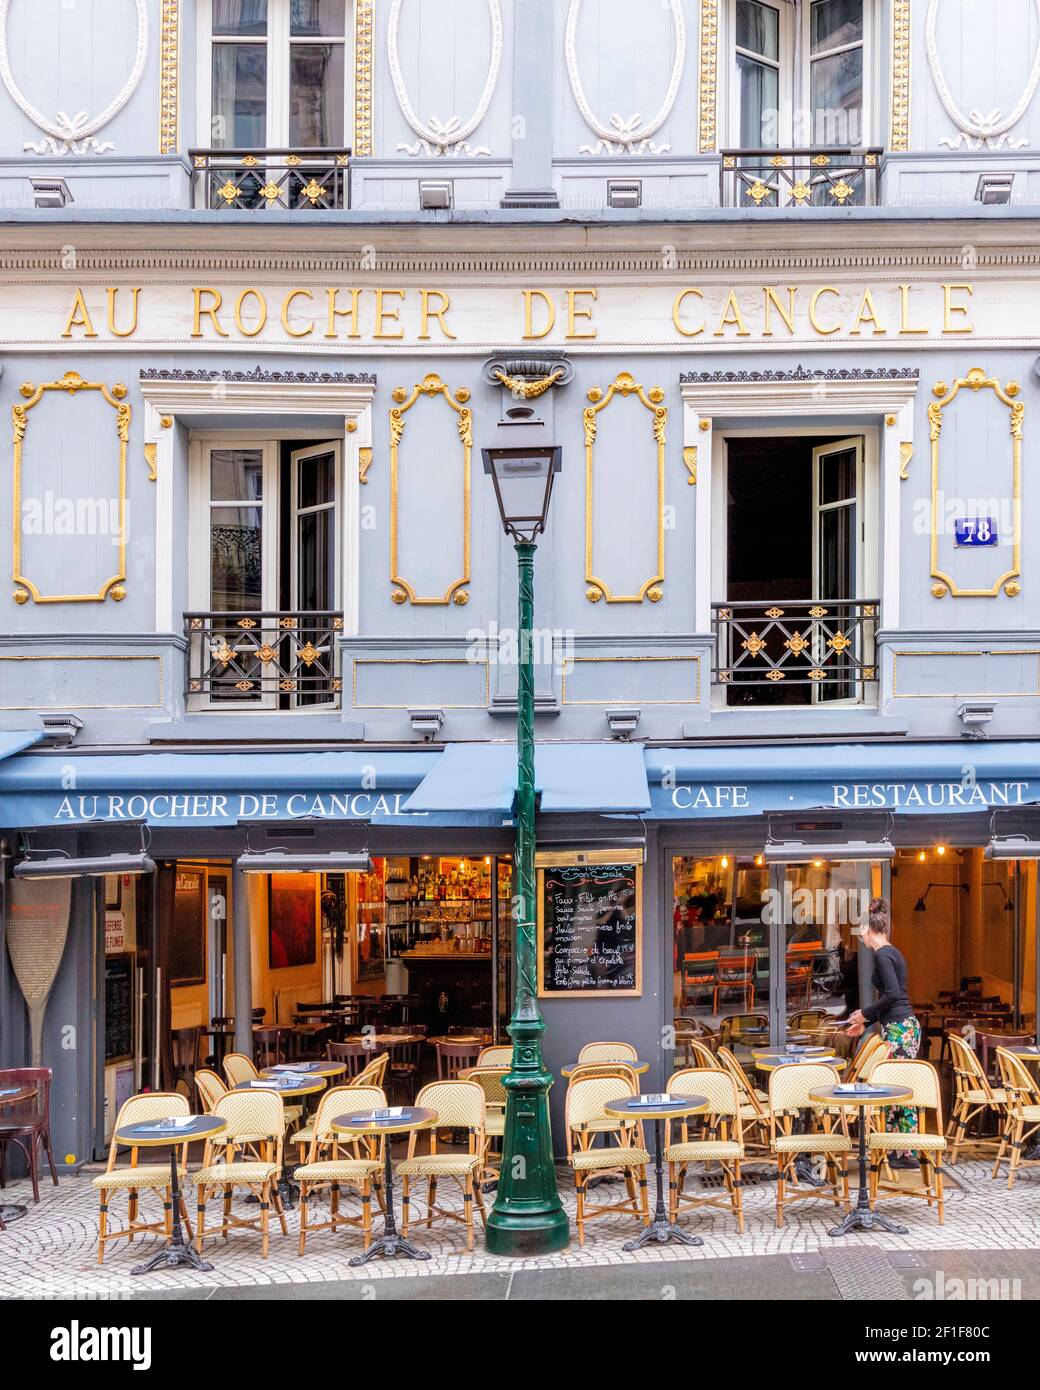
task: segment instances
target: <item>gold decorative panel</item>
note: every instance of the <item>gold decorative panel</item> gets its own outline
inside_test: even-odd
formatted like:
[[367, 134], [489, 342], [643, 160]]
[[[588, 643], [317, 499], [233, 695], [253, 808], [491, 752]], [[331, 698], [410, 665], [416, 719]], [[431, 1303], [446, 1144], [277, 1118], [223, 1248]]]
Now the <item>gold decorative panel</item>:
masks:
[[[472, 410], [465, 404], [470, 398], [469, 388], [461, 387], [454, 394], [436, 373], [430, 373], [409, 392], [406, 387], [397, 387], [391, 395], [396, 404], [390, 411], [390, 472], [391, 494], [390, 531], [390, 578], [396, 587], [390, 596], [395, 603], [409, 602], [416, 605], [466, 604], [470, 597], [464, 586], [470, 583]], [[400, 492], [399, 465], [399, 447], [405, 431], [406, 416], [420, 396], [441, 397], [457, 415], [457, 428], [462, 450], [463, 529], [462, 574], [450, 584], [442, 595], [421, 596], [399, 572], [398, 527]]]
[[[585, 595], [590, 602], [596, 602], [603, 598], [609, 603], [638, 603], [646, 599], [657, 603], [663, 596], [661, 585], [664, 578], [665, 437], [668, 411], [661, 403], [664, 398], [664, 391], [656, 385], [647, 391], [628, 372], [621, 372], [606, 391], [593, 387], [586, 393], [591, 403], [583, 412], [586, 462], [585, 536], [586, 581], [589, 586]], [[598, 428], [598, 417], [618, 394], [624, 397], [634, 395], [652, 416], [651, 427], [656, 456], [657, 474], [657, 520], [656, 573], [649, 576], [634, 594], [615, 594], [605, 580], [595, 574], [593, 494], [594, 482], [594, 452]]]
[[354, 122], [353, 156], [358, 157], [370, 157], [373, 153], [373, 58], [374, 0], [355, 0]]
[[909, 148], [910, 126], [910, 50], [911, 37], [910, 18], [910, 0], [893, 0], [892, 20], [891, 87], [891, 123], [889, 149], [894, 152], [906, 152]]
[[[928, 405], [932, 458], [931, 497], [931, 572], [933, 597], [942, 598], [947, 592], [956, 597], [996, 597], [1002, 589], [1008, 597], [1020, 594], [1021, 488], [1021, 454], [1025, 403], [1017, 399], [1021, 389], [1017, 382], [1009, 382], [1005, 388], [981, 368], [973, 368], [963, 377], [955, 379], [952, 388], [942, 381], [932, 387], [936, 400]], [[1013, 531], [1011, 567], [998, 576], [991, 587], [961, 589], [951, 576], [939, 568], [940, 492], [940, 441], [945, 411], [949, 409], [964, 387], [976, 393], [982, 390], [992, 391], [997, 401], [1007, 409], [1012, 451], [1011, 492]]]
[[[21, 386], [20, 393], [25, 403], [12, 405], [13, 433], [13, 577], [16, 587], [12, 596], [18, 604], [25, 604], [30, 598], [38, 603], [83, 602], [103, 602], [108, 596], [118, 601], [125, 597], [126, 533], [126, 469], [131, 407], [125, 400], [127, 389], [122, 383], [112, 386], [84, 381], [75, 371], [68, 371], [60, 380], [38, 385], [27, 383]], [[63, 391], [72, 396], [89, 391], [99, 392], [116, 413], [115, 424], [118, 443], [118, 512], [119, 538], [117, 548], [118, 572], [104, 580], [95, 593], [46, 595], [22, 573], [22, 516], [23, 450], [29, 414], [44, 398], [47, 392]]]
[[179, 0], [162, 0], [160, 28], [160, 120], [159, 153], [163, 155], [176, 153], [178, 148], [179, 124]]
[[715, 152], [717, 145], [717, 82], [719, 15], [719, 0], [701, 0], [701, 17], [699, 79], [700, 104], [699, 121], [699, 149], [701, 153]]

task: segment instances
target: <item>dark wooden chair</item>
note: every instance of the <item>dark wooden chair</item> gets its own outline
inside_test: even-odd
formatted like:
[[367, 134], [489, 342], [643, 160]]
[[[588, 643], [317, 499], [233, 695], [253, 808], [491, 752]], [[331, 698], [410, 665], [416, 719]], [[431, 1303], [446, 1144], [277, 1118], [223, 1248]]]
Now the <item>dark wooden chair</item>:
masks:
[[[377, 1054], [377, 1049], [372, 1045], [359, 1041], [341, 1043], [329, 1042], [326, 1048], [327, 1060], [344, 1063], [347, 1069], [345, 1075], [348, 1081], [356, 1077]], [[343, 1084], [338, 1078], [335, 1084]]]
[[438, 1076], [438, 1080], [448, 1080], [457, 1078], [460, 1071], [476, 1065], [483, 1044], [478, 1040], [471, 1042], [459, 1042], [439, 1041], [435, 1043]]
[[256, 1066], [260, 1070], [286, 1061], [288, 1030], [283, 1027], [265, 1026], [253, 1029], [254, 1055]]
[[202, 1027], [200, 1025], [171, 1030], [171, 1041], [173, 1065], [173, 1083], [175, 1089], [179, 1089], [182, 1081], [189, 1097], [193, 1094], [194, 1075], [200, 1064]]
[[35, 1093], [23, 1102], [0, 1109], [0, 1188], [6, 1186], [7, 1146], [12, 1143], [18, 1146], [25, 1158], [33, 1188], [34, 1201], [39, 1202], [40, 1149], [45, 1151], [54, 1186], [59, 1185], [51, 1143], [49, 1104], [52, 1069], [27, 1067], [0, 1070], [0, 1088], [32, 1086]]

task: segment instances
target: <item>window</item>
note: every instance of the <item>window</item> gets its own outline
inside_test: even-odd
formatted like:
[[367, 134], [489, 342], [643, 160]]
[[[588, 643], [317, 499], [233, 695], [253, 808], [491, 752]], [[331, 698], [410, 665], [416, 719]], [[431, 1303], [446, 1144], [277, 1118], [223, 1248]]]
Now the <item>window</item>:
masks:
[[198, 11], [202, 43], [210, 49], [210, 63], [202, 65], [200, 129], [209, 128], [211, 147], [219, 149], [334, 148], [343, 146], [348, 128], [348, 57], [347, 36], [352, 27], [352, 7], [347, 0], [204, 0]]
[[733, 0], [734, 76], [730, 126], [741, 149], [836, 147], [857, 148], [866, 143], [869, 128], [865, 53], [870, 0], [815, 0], [796, 6], [785, 0]]
[[335, 704], [338, 693], [336, 642], [342, 629], [339, 522], [342, 483], [339, 443], [217, 437], [193, 441], [188, 637], [190, 674], [189, 691], [210, 708], [298, 708]]

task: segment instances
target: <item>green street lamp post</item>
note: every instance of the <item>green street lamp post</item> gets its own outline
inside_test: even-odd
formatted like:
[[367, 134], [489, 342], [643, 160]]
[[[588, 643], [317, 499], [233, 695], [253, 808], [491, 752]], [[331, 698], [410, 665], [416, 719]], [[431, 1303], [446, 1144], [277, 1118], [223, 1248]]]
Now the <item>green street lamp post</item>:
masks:
[[546, 1254], [565, 1248], [569, 1240], [569, 1223], [557, 1190], [547, 1096], [554, 1079], [545, 1069], [540, 1046], [546, 1027], [538, 1006], [535, 909], [535, 846], [534, 685], [532, 635], [534, 616], [534, 559], [537, 536], [544, 532], [554, 477], [561, 467], [561, 448], [548, 441], [546, 427], [527, 405], [511, 408], [497, 428], [494, 445], [482, 451], [484, 471], [492, 477], [503, 526], [516, 545], [519, 581], [518, 690], [515, 885], [515, 983], [513, 1012], [508, 1031], [513, 1042], [511, 1069], [503, 1081], [507, 1096], [502, 1158], [495, 1202], [487, 1221], [486, 1246], [491, 1253], [521, 1256]]

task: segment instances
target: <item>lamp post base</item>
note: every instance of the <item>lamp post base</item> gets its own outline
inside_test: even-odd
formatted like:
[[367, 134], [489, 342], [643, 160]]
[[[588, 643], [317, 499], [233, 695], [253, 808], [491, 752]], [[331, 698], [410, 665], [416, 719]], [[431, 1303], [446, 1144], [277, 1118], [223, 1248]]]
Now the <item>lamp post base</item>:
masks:
[[527, 1207], [523, 1210], [500, 1211], [496, 1209], [489, 1214], [485, 1236], [486, 1250], [492, 1254], [514, 1257], [534, 1257], [558, 1252], [567, 1248], [570, 1236], [569, 1221], [565, 1212], [558, 1203], [555, 1209], [550, 1205], [540, 1208]]

